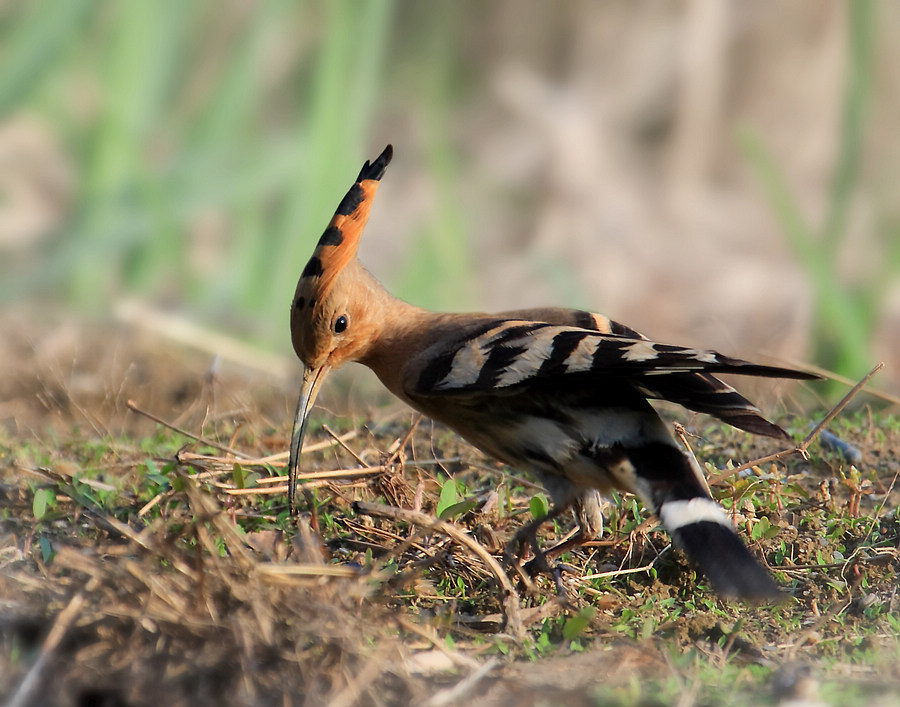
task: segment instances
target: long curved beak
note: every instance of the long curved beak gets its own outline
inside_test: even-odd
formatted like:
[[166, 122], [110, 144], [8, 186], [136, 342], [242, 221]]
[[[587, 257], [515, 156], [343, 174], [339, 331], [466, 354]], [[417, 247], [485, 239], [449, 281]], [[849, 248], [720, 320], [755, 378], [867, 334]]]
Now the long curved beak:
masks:
[[295, 497], [299, 467], [299, 460], [310, 411], [314, 403], [320, 387], [330, 370], [327, 364], [317, 368], [305, 368], [302, 380], [301, 389], [292, 430], [289, 461], [289, 498], [291, 513], [295, 513]]

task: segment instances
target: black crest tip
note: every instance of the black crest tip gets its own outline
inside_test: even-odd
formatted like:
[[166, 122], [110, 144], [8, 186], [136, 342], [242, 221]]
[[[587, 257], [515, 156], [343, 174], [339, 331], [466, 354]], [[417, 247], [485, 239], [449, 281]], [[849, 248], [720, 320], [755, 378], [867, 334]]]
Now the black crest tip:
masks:
[[356, 181], [361, 182], [367, 180], [372, 180], [379, 181], [383, 175], [387, 166], [391, 161], [393, 154], [392, 144], [388, 144], [378, 158], [373, 162], [366, 161], [362, 168]]

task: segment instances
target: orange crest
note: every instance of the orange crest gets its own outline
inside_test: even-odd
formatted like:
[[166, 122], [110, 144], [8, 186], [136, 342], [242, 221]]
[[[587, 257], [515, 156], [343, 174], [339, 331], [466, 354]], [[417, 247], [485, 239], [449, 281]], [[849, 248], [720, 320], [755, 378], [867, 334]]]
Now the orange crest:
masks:
[[319, 302], [328, 296], [339, 273], [356, 256], [362, 232], [368, 220], [372, 202], [381, 178], [392, 157], [392, 146], [388, 145], [373, 163], [365, 162], [355, 183], [343, 198], [327, 228], [321, 237], [312, 256], [301, 274], [301, 282], [307, 278], [318, 280], [313, 285]]

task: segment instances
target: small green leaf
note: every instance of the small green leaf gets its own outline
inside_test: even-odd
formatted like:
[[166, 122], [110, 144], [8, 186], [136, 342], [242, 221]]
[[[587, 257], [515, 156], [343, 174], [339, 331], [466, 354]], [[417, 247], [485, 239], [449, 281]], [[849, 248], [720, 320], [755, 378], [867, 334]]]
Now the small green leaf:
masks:
[[234, 463], [232, 471], [232, 479], [237, 489], [245, 489], [245, 475], [243, 467], [238, 463]]
[[529, 505], [532, 516], [536, 520], [541, 520], [545, 518], [549, 515], [549, 501], [546, 495], [542, 493], [539, 493], [532, 497]]
[[459, 502], [459, 494], [457, 485], [454, 479], [450, 478], [442, 485], [440, 498], [436, 508], [436, 513], [438, 517], [443, 518], [446, 511]]
[[565, 640], [573, 640], [582, 634], [596, 614], [594, 607], [585, 607], [576, 614], [567, 619], [563, 627], [563, 636]]
[[52, 494], [48, 489], [43, 488], [35, 490], [33, 501], [33, 514], [36, 520], [42, 520], [46, 515], [48, 508], [51, 504]]
[[450, 520], [456, 517], [461, 516], [473, 509], [477, 506], [477, 501], [472, 499], [457, 502], [447, 507], [439, 514], [439, 518], [443, 520]]
[[763, 537], [766, 531], [769, 527], [769, 523], [768, 518], [762, 517], [754, 526], [751, 531], [751, 538], [754, 540], [758, 540]]
[[551, 646], [549, 637], [546, 633], [542, 633], [538, 638], [536, 645], [538, 649], [542, 652], [546, 652]]
[[776, 536], [780, 530], [778, 526], [771, 524], [767, 517], [763, 516], [759, 520], [754, 526], [751, 531], [751, 538], [754, 540], [764, 539], [769, 539]]
[[148, 481], [160, 487], [166, 488], [169, 486], [169, 482], [168, 478], [161, 474], [146, 474], [144, 478]]
[[43, 563], [49, 563], [54, 554], [52, 547], [49, 540], [45, 537], [41, 537], [39, 541], [39, 545], [41, 550]]

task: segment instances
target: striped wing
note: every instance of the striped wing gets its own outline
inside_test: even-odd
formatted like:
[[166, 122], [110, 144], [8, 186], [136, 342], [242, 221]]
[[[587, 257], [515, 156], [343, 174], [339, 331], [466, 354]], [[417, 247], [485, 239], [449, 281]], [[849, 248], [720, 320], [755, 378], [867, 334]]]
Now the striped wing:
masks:
[[523, 319], [495, 319], [478, 322], [449, 341], [445, 339], [410, 362], [413, 374], [411, 394], [421, 396], [458, 396], [519, 391], [527, 387], [541, 388], [573, 384], [599, 384], [605, 379], [625, 380], [646, 397], [669, 400], [696, 411], [714, 415], [734, 426], [757, 434], [785, 437], [784, 430], [764, 419], [758, 409], [731, 387], [711, 374], [715, 372], [758, 376], [809, 379], [816, 376], [796, 370], [760, 365], [724, 356], [716, 352], [662, 344], [645, 338], [637, 332], [598, 315], [572, 310], [524, 310], [513, 314], [528, 316], [538, 314], [544, 318], [581, 324], [576, 326]]
[[414, 388], [416, 394], [482, 393], [486, 391], [553, 383], [564, 377], [625, 377], [646, 380], [654, 376], [690, 372], [718, 372], [770, 377], [809, 378], [809, 374], [789, 369], [755, 364], [714, 352], [664, 344], [645, 339], [606, 334], [585, 329], [519, 320], [502, 320], [478, 326], [452, 342], [444, 340], [426, 350], [419, 358], [427, 362], [422, 367]]

